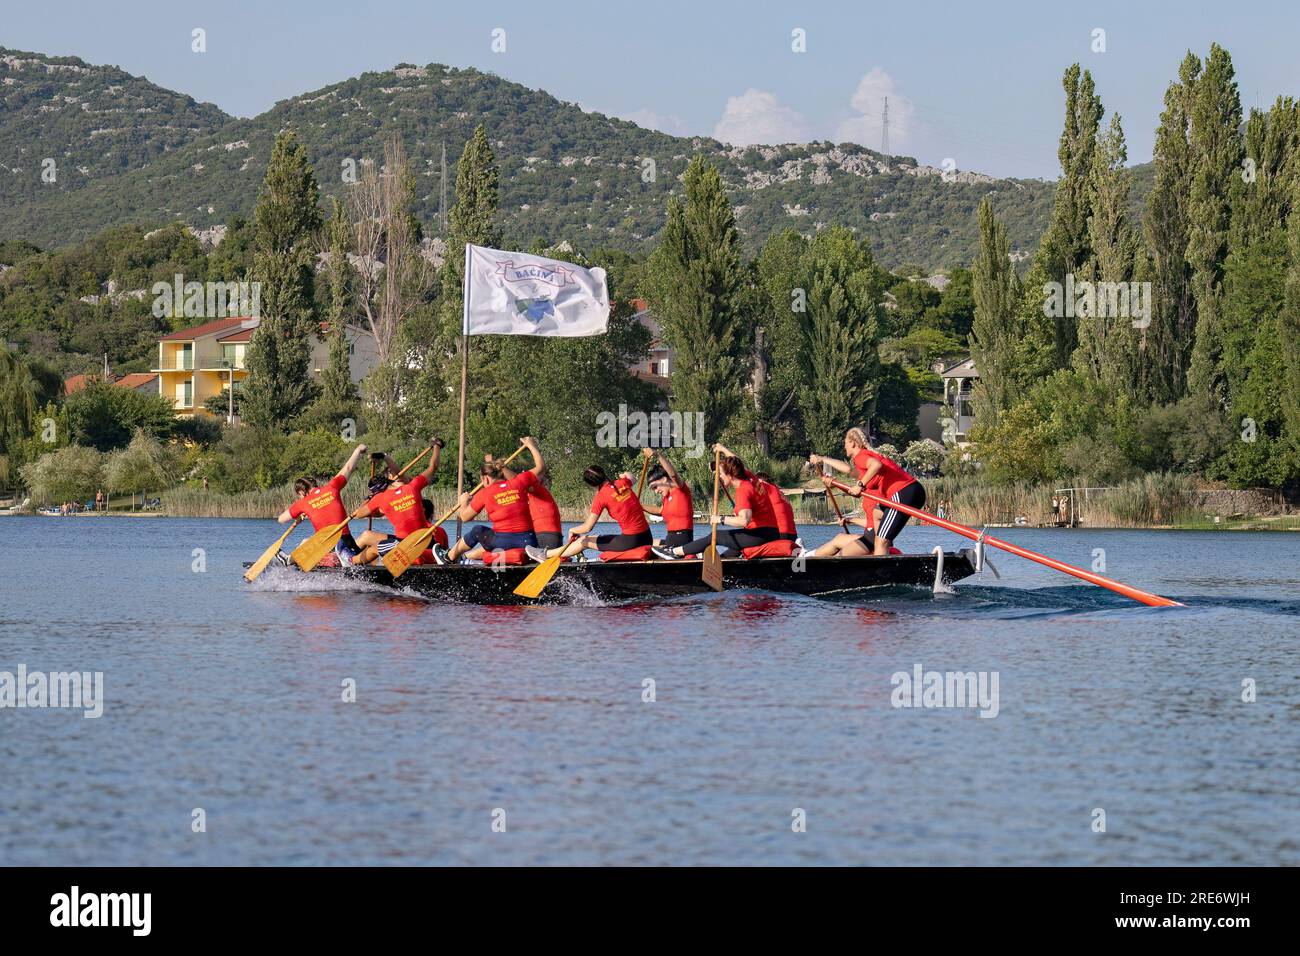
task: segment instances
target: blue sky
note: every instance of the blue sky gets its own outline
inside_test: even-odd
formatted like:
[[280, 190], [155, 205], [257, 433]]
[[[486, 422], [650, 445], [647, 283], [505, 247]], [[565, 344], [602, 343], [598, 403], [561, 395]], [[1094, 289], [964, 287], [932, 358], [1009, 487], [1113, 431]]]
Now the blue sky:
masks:
[[[1076, 59], [1093, 72], [1106, 109], [1122, 113], [1132, 163], [1148, 160], [1163, 93], [1186, 49], [1202, 53], [1216, 39], [1232, 53], [1245, 106], [1270, 104], [1278, 93], [1300, 94], [1300, 5], [1264, 0], [1230, 4], [1221, 2], [959, 3], [862, 0], [811, 5], [769, 2], [537, 2], [449, 3], [394, 0], [374, 6], [361, 2], [197, 2], [148, 0], [118, 5], [70, 0], [54, 6], [0, 0], [0, 45], [109, 63], [242, 116], [252, 116], [281, 100], [363, 72], [405, 62], [475, 66], [575, 103], [678, 134], [716, 135], [731, 142], [807, 139], [850, 140], [880, 148], [880, 101], [889, 95], [891, 152], [913, 155], [936, 166], [951, 157], [959, 168], [1001, 175], [1054, 177], [1062, 107], [1061, 72]], [[206, 29], [207, 53], [191, 52], [191, 30]], [[806, 53], [791, 52], [793, 29], [806, 30]], [[505, 53], [491, 51], [493, 29], [505, 29]], [[1091, 51], [1095, 28], [1105, 29], [1106, 52]]]

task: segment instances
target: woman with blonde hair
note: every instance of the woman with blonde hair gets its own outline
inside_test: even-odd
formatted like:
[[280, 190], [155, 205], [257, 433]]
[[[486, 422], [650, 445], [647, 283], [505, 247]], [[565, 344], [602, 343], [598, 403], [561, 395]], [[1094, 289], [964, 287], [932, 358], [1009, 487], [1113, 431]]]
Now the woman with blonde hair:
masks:
[[[848, 462], [814, 454], [808, 457], [812, 466], [824, 466], [844, 474], [857, 473], [856, 485], [848, 493], [860, 499], [864, 490], [915, 508], [923, 507], [926, 499], [924, 487], [900, 466], [871, 447], [864, 428], [853, 427], [846, 432], [843, 445]], [[845, 532], [818, 548], [813, 556], [868, 555], [885, 556], [908, 520], [908, 515], [899, 510], [881, 506], [872, 510], [870, 524], [866, 517], [853, 520], [866, 530], [861, 535]], [[823, 477], [823, 481], [829, 486], [829, 479]]]

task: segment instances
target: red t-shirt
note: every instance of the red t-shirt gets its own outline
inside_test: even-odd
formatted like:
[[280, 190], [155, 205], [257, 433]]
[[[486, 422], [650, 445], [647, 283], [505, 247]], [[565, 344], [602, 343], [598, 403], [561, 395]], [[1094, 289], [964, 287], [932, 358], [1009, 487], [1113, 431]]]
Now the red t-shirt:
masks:
[[621, 477], [612, 482], [607, 482], [597, 491], [591, 506], [591, 514], [599, 516], [606, 509], [618, 524], [622, 534], [639, 534], [649, 531], [649, 526], [643, 509], [632, 485], [626, 478]]
[[797, 530], [792, 506], [786, 497], [775, 484], [763, 483], [768, 490], [768, 500], [773, 510], [777, 529], [780, 534], [797, 534]]
[[470, 507], [476, 512], [486, 509], [494, 531], [501, 533], [519, 533], [533, 530], [529, 501], [531, 487], [537, 484], [537, 476], [531, 471], [525, 471], [509, 479], [498, 480], [478, 491], [471, 500]]
[[562, 527], [560, 511], [552, 495], [545, 486], [538, 482], [528, 488], [528, 504], [533, 530], [537, 532], [550, 532], [559, 533]]
[[751, 519], [745, 527], [748, 529], [777, 527], [776, 517], [764, 482], [745, 479], [738, 483], [735, 490], [735, 511], [738, 513], [744, 510], [751, 510]]
[[873, 460], [880, 462], [881, 467], [872, 481], [868, 483], [866, 490], [885, 497], [889, 497], [915, 480], [911, 475], [890, 459], [871, 449], [863, 448], [854, 456], [853, 465], [858, 471], [859, 480], [864, 476], [868, 467]]
[[421, 492], [428, 482], [425, 476], [421, 474], [399, 486], [395, 486], [375, 496], [367, 505], [371, 510], [378, 509], [391, 522], [396, 537], [403, 538], [430, 526], [425, 517]]
[[694, 526], [693, 503], [689, 489], [674, 485], [663, 497], [661, 512], [666, 528], [669, 532], [684, 531], [692, 531]]
[[289, 509], [290, 515], [295, 518], [305, 515], [317, 531], [329, 526], [340, 524], [349, 518], [340, 498], [340, 493], [348, 480], [342, 475], [337, 475], [325, 485], [314, 488], [303, 497], [294, 502]]

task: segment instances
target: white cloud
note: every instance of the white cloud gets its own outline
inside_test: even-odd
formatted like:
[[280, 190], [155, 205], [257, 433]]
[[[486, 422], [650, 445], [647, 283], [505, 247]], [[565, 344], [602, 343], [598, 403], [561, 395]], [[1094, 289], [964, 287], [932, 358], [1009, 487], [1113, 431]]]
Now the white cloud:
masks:
[[809, 137], [804, 119], [797, 111], [781, 105], [772, 93], [750, 88], [742, 95], [728, 98], [723, 114], [713, 131], [713, 137], [725, 143], [740, 146], [762, 144], [769, 145], [807, 142]]
[[680, 117], [674, 114], [664, 115], [648, 109], [639, 109], [628, 113], [619, 114], [621, 118], [647, 129], [655, 130], [673, 135], [684, 135], [685, 123]]
[[907, 146], [912, 132], [915, 109], [913, 102], [898, 93], [894, 80], [881, 67], [875, 67], [863, 77], [849, 103], [859, 115], [843, 120], [837, 128], [835, 138], [837, 142], [852, 142], [874, 150], [880, 150], [882, 139], [882, 115], [885, 99], [888, 98], [889, 114], [889, 144], [892, 155], [903, 152]]

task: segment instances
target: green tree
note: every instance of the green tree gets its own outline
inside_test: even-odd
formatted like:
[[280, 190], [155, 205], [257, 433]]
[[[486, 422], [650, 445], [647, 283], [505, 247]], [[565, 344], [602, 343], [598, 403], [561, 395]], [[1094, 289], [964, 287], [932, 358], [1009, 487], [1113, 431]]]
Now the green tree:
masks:
[[[1091, 212], [1088, 222], [1088, 237], [1091, 256], [1081, 271], [1083, 277], [1095, 283], [1128, 283], [1133, 278], [1139, 242], [1127, 220], [1130, 174], [1125, 168], [1127, 153], [1120, 117], [1113, 113], [1108, 130], [1097, 142], [1090, 176]], [[1089, 373], [1111, 389], [1135, 395], [1144, 391], [1140, 382], [1143, 366], [1140, 360], [1138, 332], [1133, 323], [1133, 315], [1112, 315], [1100, 308], [1101, 296], [1093, 313], [1077, 318], [1078, 347], [1074, 357], [1074, 365]]]
[[62, 410], [73, 443], [93, 447], [100, 451], [107, 451], [127, 445], [136, 431], [141, 430], [154, 437], [170, 436], [175, 420], [175, 413], [170, 401], [160, 395], [148, 394], [98, 381], [94, 381], [67, 399]]
[[1186, 256], [1192, 271], [1192, 288], [1197, 310], [1195, 337], [1188, 376], [1190, 389], [1226, 399], [1227, 386], [1223, 358], [1222, 298], [1224, 266], [1227, 258], [1231, 209], [1242, 185], [1243, 147], [1241, 135], [1242, 111], [1231, 58], [1218, 44], [1212, 44], [1203, 72], [1196, 84], [1189, 124], [1189, 140], [1194, 160], [1188, 202], [1189, 235]]
[[133, 504], [135, 495], [164, 489], [175, 482], [177, 475], [177, 463], [173, 454], [152, 435], [141, 429], [137, 429], [128, 446], [110, 453], [105, 460], [103, 472], [104, 482], [110, 492], [131, 493]]
[[250, 424], [286, 429], [308, 408], [317, 391], [311, 376], [312, 343], [319, 334], [319, 326], [312, 313], [314, 251], [321, 222], [318, 207], [319, 189], [305, 149], [291, 130], [277, 135], [254, 217], [255, 231], [254, 280], [261, 283], [261, 321], [250, 342], [247, 360], [248, 373], [243, 404], [243, 419]]
[[832, 227], [817, 234], [809, 245], [807, 260], [807, 311], [804, 319], [800, 362], [805, 382], [798, 399], [809, 449], [835, 449], [847, 429], [870, 419], [875, 409], [880, 368], [878, 303], [881, 295], [869, 246], [856, 240], [846, 227]]
[[739, 406], [749, 347], [744, 306], [748, 302], [747, 271], [741, 264], [741, 241], [718, 168], [697, 155], [687, 167], [684, 180], [684, 202], [672, 197], [659, 245], [649, 259], [648, 296], [653, 311], [661, 323], [664, 339], [675, 351], [672, 373], [672, 409], [686, 413], [703, 412], [706, 438], [711, 442], [722, 434]]
[[1014, 357], [1021, 330], [1017, 316], [1021, 287], [1009, 257], [1009, 244], [1005, 227], [995, 216], [990, 199], [986, 198], [979, 205], [980, 253], [972, 269], [975, 311], [970, 340], [971, 353], [980, 378], [976, 390], [977, 415], [985, 420], [996, 421], [1002, 412], [1011, 407], [1017, 397]]
[[352, 279], [353, 270], [348, 259], [352, 244], [352, 228], [346, 209], [336, 197], [331, 202], [332, 214], [327, 226], [327, 245], [328, 259], [326, 271], [329, 289], [328, 324], [328, 363], [321, 376], [321, 394], [312, 410], [312, 416], [317, 422], [338, 428], [343, 420], [358, 417], [360, 397], [352, 377], [348, 328], [355, 318], [355, 292]]
[[[1064, 283], [1067, 273], [1079, 274], [1092, 253], [1088, 225], [1092, 210], [1092, 177], [1096, 142], [1103, 108], [1090, 73], [1076, 63], [1067, 68], [1062, 81], [1066, 96], [1064, 128], [1057, 148], [1062, 174], [1057, 184], [1052, 218], [1039, 249], [1039, 258], [1049, 281]], [[1076, 344], [1075, 320], [1063, 313], [1054, 317], [1054, 353], [1056, 367], [1068, 365]]]
[[52, 504], [67, 501], [85, 501], [93, 497], [96, 490], [103, 486], [103, 455], [96, 449], [78, 445], [69, 445], [41, 456], [35, 461], [21, 467], [21, 475], [35, 502], [39, 504]]
[[1186, 254], [1190, 228], [1188, 204], [1194, 164], [1188, 133], [1193, 99], [1202, 64], [1190, 51], [1179, 66], [1179, 80], [1171, 84], [1166, 92], [1153, 152], [1154, 182], [1147, 200], [1143, 221], [1148, 265], [1145, 269], [1152, 283], [1152, 322], [1144, 334], [1149, 398], [1159, 404], [1175, 402], [1186, 394], [1187, 376], [1196, 324], [1196, 307], [1192, 289], [1192, 271]]

